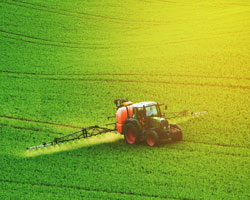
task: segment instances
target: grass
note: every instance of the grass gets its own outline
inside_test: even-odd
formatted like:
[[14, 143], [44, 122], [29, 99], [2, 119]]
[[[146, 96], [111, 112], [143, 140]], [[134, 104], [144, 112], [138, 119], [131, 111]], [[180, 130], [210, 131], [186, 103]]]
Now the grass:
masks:
[[[0, 68], [0, 152], [1, 165], [0, 172], [0, 199], [249, 199], [250, 157], [249, 91], [250, 87], [249, 64], [250, 58], [248, 54], [250, 41], [249, 12], [249, 1], [194, 1], [111, 1], [102, 2], [88, 1], [34, 1], [5, 0], [0, 3], [0, 16], [2, 20], [0, 28], [0, 47], [1, 51]], [[208, 110], [208, 115], [196, 118], [184, 118], [171, 121], [179, 124], [183, 130], [183, 141], [175, 143], [170, 142], [155, 148], [151, 148], [145, 145], [132, 146], [125, 144], [121, 135], [110, 133], [86, 140], [76, 141], [37, 150], [26, 151], [25, 147], [32, 146], [90, 125], [102, 125], [113, 121], [107, 121], [106, 117], [114, 115], [115, 111], [113, 100], [117, 98], [127, 98], [136, 102], [151, 100], [151, 96], [157, 101], [168, 105], [168, 112], [185, 110], [194, 111]]]

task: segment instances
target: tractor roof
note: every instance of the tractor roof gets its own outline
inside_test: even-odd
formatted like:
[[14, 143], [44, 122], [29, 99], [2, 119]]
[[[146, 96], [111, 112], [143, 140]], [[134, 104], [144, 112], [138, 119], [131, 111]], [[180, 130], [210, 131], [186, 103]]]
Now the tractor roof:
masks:
[[150, 101], [146, 102], [143, 102], [135, 103], [131, 105], [132, 107], [141, 108], [144, 106], [146, 106], [144, 107], [150, 106], [158, 104], [155, 102]]

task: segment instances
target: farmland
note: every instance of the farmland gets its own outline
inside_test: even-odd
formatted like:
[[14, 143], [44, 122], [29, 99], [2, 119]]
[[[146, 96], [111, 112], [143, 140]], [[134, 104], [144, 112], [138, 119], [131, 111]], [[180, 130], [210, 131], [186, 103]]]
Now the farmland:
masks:
[[[0, 138], [0, 199], [235, 199], [250, 199], [250, 74], [250, 3], [246, 0], [234, 1], [230, 0], [208, 1], [189, 0], [185, 1], [135, 1], [80, 1], [2, 0], [0, 4]], [[169, 105], [166, 113], [181, 110], [197, 111], [208, 110], [208, 115], [195, 118], [172, 119], [183, 129], [183, 142], [170, 142], [154, 148], [143, 145], [127, 145], [120, 134], [109, 133], [84, 140], [70, 142], [38, 150], [26, 151], [26, 147], [36, 145], [87, 126], [106, 124], [115, 121], [106, 118], [115, 114], [114, 99], [123, 98], [137, 102], [151, 100], [151, 96], [158, 102]]]

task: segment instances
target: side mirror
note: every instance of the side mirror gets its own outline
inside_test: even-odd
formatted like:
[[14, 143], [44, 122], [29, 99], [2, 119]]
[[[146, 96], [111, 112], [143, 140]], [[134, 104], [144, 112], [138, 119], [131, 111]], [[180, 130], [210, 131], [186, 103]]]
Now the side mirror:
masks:
[[167, 110], [167, 105], [165, 105], [165, 110]]

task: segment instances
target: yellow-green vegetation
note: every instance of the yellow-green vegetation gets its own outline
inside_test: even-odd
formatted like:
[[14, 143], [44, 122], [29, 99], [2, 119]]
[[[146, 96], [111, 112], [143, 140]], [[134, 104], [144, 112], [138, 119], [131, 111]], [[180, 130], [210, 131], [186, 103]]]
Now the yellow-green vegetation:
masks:
[[[60, 0], [47, 1], [37, 0], [2, 0], [0, 4], [0, 149], [0, 199], [235, 199], [250, 199], [250, 100], [250, 4], [248, 0], [218, 0], [214, 1], [182, 0], [173, 1], [155, 0], [127, 0], [87, 1], [77, 0], [68, 1]], [[126, 145], [122, 136], [110, 133], [86, 140], [70, 142], [38, 150], [26, 151], [26, 147], [36, 145], [87, 126], [110, 123], [106, 117], [115, 114], [114, 98], [125, 98], [136, 102], [151, 100], [151, 95], [156, 102], [168, 104], [168, 112], [185, 110], [194, 111], [208, 110], [208, 115], [197, 118], [176, 120], [183, 130], [183, 141], [167, 143], [155, 148], [151, 148], [145, 145]]]

